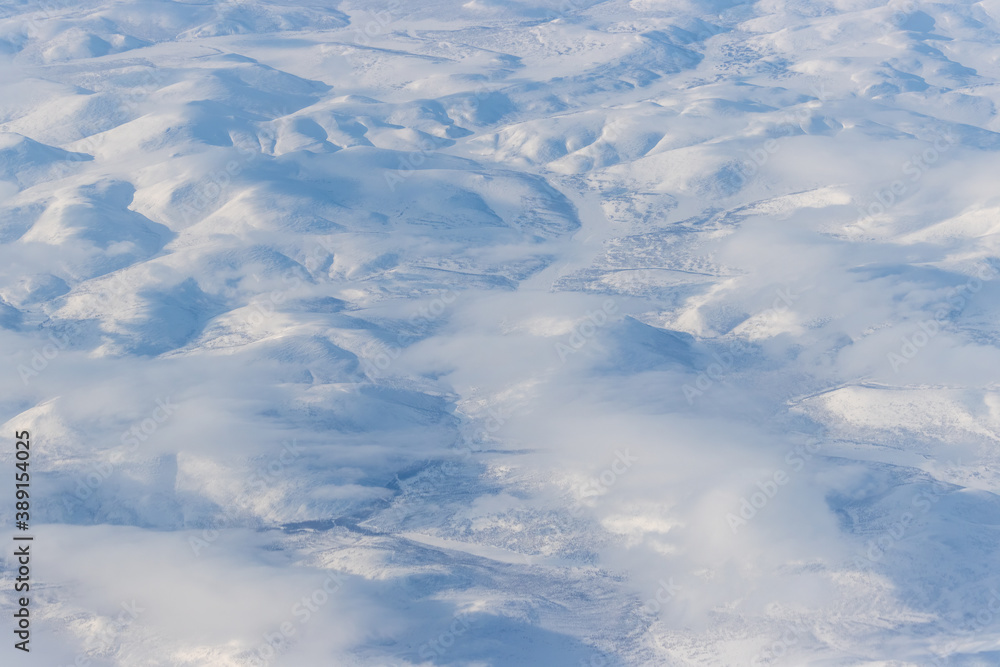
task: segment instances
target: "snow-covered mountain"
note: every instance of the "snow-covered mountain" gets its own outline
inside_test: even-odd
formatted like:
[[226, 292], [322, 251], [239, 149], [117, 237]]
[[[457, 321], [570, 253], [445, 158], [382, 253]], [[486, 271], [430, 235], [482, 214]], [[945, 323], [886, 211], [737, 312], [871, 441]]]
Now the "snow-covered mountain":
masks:
[[[264, 0], [9, 0], [0, 5], [0, 341], [6, 377], [0, 388], [6, 439], [0, 465], [15, 470], [14, 431], [32, 434], [32, 652], [2, 646], [4, 664], [60, 666], [1000, 665], [1000, 196], [995, 185], [1000, 168], [1000, 3], [897, 0], [469, 0]], [[13, 474], [2, 473], [0, 519], [5, 542], [0, 599], [8, 625], [17, 606]]]

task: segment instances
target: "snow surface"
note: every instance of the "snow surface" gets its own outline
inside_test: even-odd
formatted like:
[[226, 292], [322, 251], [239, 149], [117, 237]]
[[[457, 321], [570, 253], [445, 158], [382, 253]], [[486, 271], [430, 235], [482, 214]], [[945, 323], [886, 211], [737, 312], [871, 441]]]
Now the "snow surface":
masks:
[[[4, 664], [125, 666], [400, 665], [1000, 665], [1000, 247], [1000, 118], [1000, 1], [939, 3], [904, 0], [419, 0], [227, 0], [9, 0], [0, 5], [0, 335], [6, 375], [0, 393], [5, 433], [28, 429], [33, 436], [34, 632], [30, 657], [4, 646]], [[1, 592], [6, 625], [14, 604], [12, 550], [5, 547]], [[1, 534], [11, 544], [14, 487], [2, 487]], [[0, 463], [13, 470], [13, 440]]]

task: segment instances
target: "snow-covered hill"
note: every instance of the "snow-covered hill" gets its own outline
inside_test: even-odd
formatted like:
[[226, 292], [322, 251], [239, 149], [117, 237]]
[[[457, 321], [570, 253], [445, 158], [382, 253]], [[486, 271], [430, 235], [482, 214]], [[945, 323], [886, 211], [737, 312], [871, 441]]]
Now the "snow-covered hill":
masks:
[[[31, 655], [3, 647], [6, 664], [119, 666], [406, 665], [991, 665], [1000, 663], [1000, 248], [1000, 118], [1000, 2], [644, 0], [225, 1], [87, 0], [75, 3], [14, 1], [0, 5], [0, 341], [7, 377], [0, 390], [4, 429], [32, 433], [33, 634]], [[0, 486], [0, 526], [9, 546], [15, 511], [12, 480]], [[0, 602], [15, 609], [13, 550], [5, 547]], [[14, 469], [11, 438], [0, 464]]]

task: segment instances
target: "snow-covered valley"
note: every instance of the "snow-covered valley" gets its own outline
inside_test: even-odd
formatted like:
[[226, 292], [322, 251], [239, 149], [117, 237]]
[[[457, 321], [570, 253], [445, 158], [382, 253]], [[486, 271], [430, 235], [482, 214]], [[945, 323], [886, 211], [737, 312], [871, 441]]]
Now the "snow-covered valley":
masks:
[[[271, 1], [84, 0], [78, 3], [9, 1], [0, 4], [0, 339], [6, 373], [0, 392], [4, 429], [32, 433], [33, 631], [30, 656], [4, 645], [3, 664], [124, 666], [889, 665], [1000, 665], [1000, 168], [1000, 3], [832, 0]], [[0, 532], [10, 546], [16, 511], [12, 481], [0, 485]], [[17, 564], [5, 545], [0, 600], [10, 623]], [[4, 477], [16, 462], [12, 440], [0, 450]]]

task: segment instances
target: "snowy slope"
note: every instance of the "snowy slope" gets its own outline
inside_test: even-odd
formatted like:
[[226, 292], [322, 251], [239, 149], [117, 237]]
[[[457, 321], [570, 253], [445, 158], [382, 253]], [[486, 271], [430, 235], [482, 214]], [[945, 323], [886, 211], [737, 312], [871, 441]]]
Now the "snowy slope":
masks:
[[[7, 378], [0, 391], [4, 429], [31, 431], [35, 573], [31, 656], [5, 648], [18, 664], [130, 666], [393, 665], [991, 665], [1000, 663], [1000, 289], [998, 154], [1000, 150], [1000, 2], [691, 0], [253, 1], [86, 0], [76, 3], [13, 1], [0, 6], [0, 338]], [[0, 531], [11, 544], [14, 487], [0, 487]], [[12, 557], [5, 547], [0, 602], [14, 608]], [[13, 469], [12, 441], [0, 461]]]

